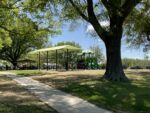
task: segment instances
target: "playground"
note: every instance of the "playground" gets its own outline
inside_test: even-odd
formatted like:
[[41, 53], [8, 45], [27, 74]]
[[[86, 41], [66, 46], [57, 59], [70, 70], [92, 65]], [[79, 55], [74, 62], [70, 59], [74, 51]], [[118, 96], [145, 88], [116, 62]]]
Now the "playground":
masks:
[[27, 54], [27, 58], [21, 59], [23, 60], [19, 60], [15, 63], [17, 64], [16, 67], [12, 66], [11, 65], [7, 63], [3, 64], [2, 70], [9, 70], [13, 69], [22, 70], [29, 70], [27, 69], [33, 70], [37, 70], [46, 69], [47, 71], [50, 70], [57, 70], [61, 71], [65, 70], [69, 71], [67, 70], [87, 69], [100, 69], [97, 59], [93, 51], [89, 50], [83, 50], [80, 48], [75, 47], [70, 45], [65, 45], [61, 46], [58, 46], [47, 48], [40, 49], [32, 51]]

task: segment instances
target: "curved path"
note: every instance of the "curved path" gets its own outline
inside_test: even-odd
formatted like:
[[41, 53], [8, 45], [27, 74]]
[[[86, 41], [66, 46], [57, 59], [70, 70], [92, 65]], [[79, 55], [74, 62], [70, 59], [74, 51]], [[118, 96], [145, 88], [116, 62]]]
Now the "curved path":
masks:
[[18, 83], [24, 87], [37, 97], [42, 101], [44, 102], [56, 110], [60, 113], [112, 113], [112, 112], [105, 110], [94, 105], [84, 100], [79, 98], [66, 93], [59, 90], [53, 88], [49, 86], [32, 79], [33, 78], [25, 77], [21, 77], [14, 75], [16, 74], [5, 72], [1, 73], [0, 74], [3, 74], [10, 78], [14, 80]]

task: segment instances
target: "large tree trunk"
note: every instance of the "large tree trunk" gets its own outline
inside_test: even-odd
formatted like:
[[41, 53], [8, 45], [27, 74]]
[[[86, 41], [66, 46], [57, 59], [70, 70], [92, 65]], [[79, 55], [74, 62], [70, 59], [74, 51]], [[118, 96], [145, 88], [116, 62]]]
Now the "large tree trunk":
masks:
[[13, 70], [16, 70], [17, 68], [17, 62], [15, 61], [12, 62], [13, 66]]
[[113, 37], [109, 37], [106, 41], [105, 43], [106, 49], [107, 62], [106, 67], [106, 71], [103, 77], [104, 78], [108, 80], [117, 81], [125, 81], [129, 79], [125, 76], [125, 74], [123, 70], [121, 59], [121, 38], [118, 38], [114, 39]]

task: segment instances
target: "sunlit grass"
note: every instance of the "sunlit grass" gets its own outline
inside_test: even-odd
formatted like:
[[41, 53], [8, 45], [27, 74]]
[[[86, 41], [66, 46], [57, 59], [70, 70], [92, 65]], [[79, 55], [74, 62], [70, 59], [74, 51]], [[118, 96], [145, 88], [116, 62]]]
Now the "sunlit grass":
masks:
[[34, 74], [39, 74], [45, 71], [37, 70], [10, 70], [9, 72], [15, 73], [19, 75], [23, 75]]

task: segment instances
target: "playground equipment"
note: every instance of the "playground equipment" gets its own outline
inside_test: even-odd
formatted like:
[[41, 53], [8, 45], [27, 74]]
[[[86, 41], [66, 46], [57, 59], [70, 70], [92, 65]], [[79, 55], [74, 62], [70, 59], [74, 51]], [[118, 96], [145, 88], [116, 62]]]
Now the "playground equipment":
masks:
[[77, 66], [78, 69], [98, 69], [99, 67], [97, 60], [98, 59], [94, 56], [94, 52], [90, 50], [83, 50], [81, 54], [80, 52], [78, 55]]

